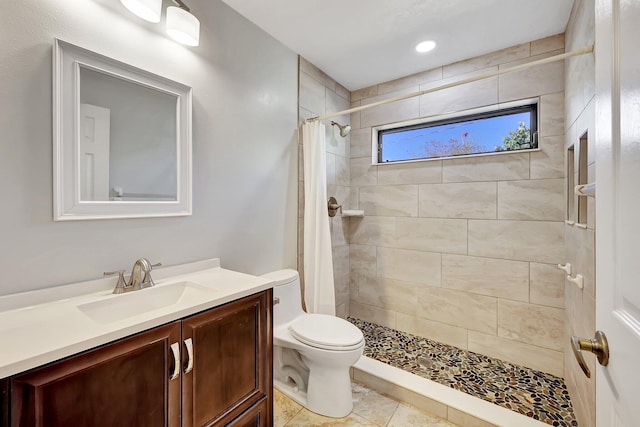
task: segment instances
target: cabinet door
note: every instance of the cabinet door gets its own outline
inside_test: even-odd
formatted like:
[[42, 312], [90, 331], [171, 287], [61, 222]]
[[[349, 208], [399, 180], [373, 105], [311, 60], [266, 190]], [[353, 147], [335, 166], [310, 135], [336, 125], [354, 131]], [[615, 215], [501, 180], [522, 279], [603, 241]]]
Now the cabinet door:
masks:
[[240, 416], [225, 425], [225, 427], [266, 427], [273, 424], [268, 422], [269, 409], [268, 408], [269, 401], [265, 398], [265, 399], [240, 415]]
[[161, 426], [180, 427], [180, 376], [170, 381], [169, 376], [173, 372], [174, 358], [170, 345], [180, 341], [180, 321], [163, 326], [14, 377], [10, 381], [10, 426], [15, 427], [56, 427], [83, 426], [102, 427], [143, 426], [156, 427]]
[[[271, 289], [182, 320], [184, 345], [183, 358], [188, 356], [187, 345], [192, 344], [192, 370], [185, 370], [183, 377], [183, 425], [197, 427], [229, 422], [260, 400], [266, 398], [267, 412], [262, 416], [271, 419], [271, 393], [272, 385], [271, 364], [272, 356], [271, 343], [272, 331], [271, 308], [272, 298]], [[188, 360], [183, 362], [183, 366], [189, 364]]]

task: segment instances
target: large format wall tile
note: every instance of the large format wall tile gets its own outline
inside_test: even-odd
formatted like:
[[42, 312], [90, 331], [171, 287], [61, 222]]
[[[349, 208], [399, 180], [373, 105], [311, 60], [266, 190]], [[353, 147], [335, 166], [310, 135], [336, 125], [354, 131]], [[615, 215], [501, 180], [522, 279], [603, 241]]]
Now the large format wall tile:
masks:
[[467, 250], [467, 221], [460, 219], [405, 218], [398, 217], [397, 220], [397, 247], [402, 248], [436, 252], [466, 254]]
[[[504, 74], [499, 76], [499, 102], [503, 102], [538, 96], [553, 93], [564, 91], [564, 61], [555, 61], [550, 63], [536, 66], [522, 70]], [[563, 53], [563, 50], [543, 54], [533, 57], [525, 62], [529, 62], [549, 56]], [[500, 65], [500, 68], [507, 68], [517, 65], [523, 61], [516, 61]]]
[[350, 303], [350, 316], [391, 328], [396, 328], [396, 312], [378, 307], [361, 303], [357, 301], [353, 300]]
[[541, 96], [540, 98], [538, 115], [539, 119], [539, 137], [555, 136], [564, 134], [564, 92], [559, 92]]
[[564, 257], [564, 223], [560, 222], [532, 221], [521, 221], [499, 220], [495, 221], [483, 220], [469, 220], [468, 247], [470, 255], [516, 260], [541, 262], [546, 263], [560, 263]]
[[377, 277], [361, 276], [358, 286], [359, 288], [358, 302], [374, 306], [408, 314], [416, 315], [418, 295], [417, 296], [418, 285], [412, 283]]
[[359, 207], [365, 211], [367, 215], [380, 216], [417, 216], [418, 210], [418, 187], [415, 185], [396, 185], [392, 186], [380, 186], [362, 187], [359, 192]]
[[321, 115], [325, 114], [325, 86], [314, 78], [303, 72], [301, 72], [299, 78], [300, 79], [299, 86], [299, 106], [314, 113], [314, 115]]
[[448, 77], [463, 74], [508, 62], [528, 57], [530, 54], [530, 43], [524, 43], [494, 52], [454, 63], [443, 67], [443, 77]]
[[529, 298], [529, 263], [525, 262], [455, 255], [443, 254], [442, 259], [442, 287], [478, 294], [527, 302]]
[[558, 376], [563, 376], [563, 352], [552, 350], [510, 340], [492, 335], [470, 331], [468, 338], [468, 350], [498, 358], [514, 363], [522, 365]]
[[530, 153], [530, 179], [556, 178], [564, 178], [565, 174], [564, 145], [564, 135], [539, 138], [539, 145], [540, 151]]
[[563, 33], [540, 39], [531, 42], [531, 50], [530, 54], [533, 56], [548, 52], [555, 51], [560, 49], [564, 49], [565, 38]]
[[378, 185], [401, 184], [410, 184], [437, 183], [441, 182], [442, 168], [442, 160], [430, 160], [432, 161], [415, 162], [388, 164], [381, 164], [378, 168]]
[[[337, 85], [335, 81], [329, 76], [313, 64], [300, 55], [299, 58], [299, 65], [300, 71], [305, 73], [314, 78], [324, 86], [332, 90], [335, 90]], [[349, 98], [346, 95], [345, 98]]]
[[[405, 100], [375, 107], [361, 111], [361, 127], [367, 127], [413, 119], [419, 117], [420, 110], [418, 97], [414, 97]], [[419, 91], [419, 86], [417, 86], [367, 99], [366, 104], [377, 102], [382, 100], [399, 96]]]
[[375, 275], [377, 270], [377, 253], [376, 246], [370, 246], [351, 244], [349, 256], [351, 271], [364, 273], [370, 275]]
[[366, 157], [370, 159], [371, 157], [372, 142], [371, 137], [371, 128], [366, 128], [362, 129], [355, 129], [351, 131], [350, 136], [350, 158]]
[[455, 346], [462, 349], [467, 349], [467, 329], [443, 323], [401, 313], [397, 313], [396, 318], [396, 329], [407, 332], [407, 333], [424, 337], [428, 337], [436, 341]]
[[350, 186], [350, 159], [340, 156], [335, 156], [335, 184], [341, 186]]
[[420, 117], [427, 117], [446, 113], [455, 112], [478, 107], [495, 104], [498, 102], [498, 77], [492, 77], [428, 93], [419, 97], [420, 103], [420, 109], [419, 113]]
[[434, 81], [438, 81], [442, 79], [442, 66], [434, 69], [429, 70], [391, 81], [378, 84], [378, 94], [381, 95], [412, 87], [414, 88], [422, 84]]
[[498, 219], [513, 219], [555, 221], [563, 221], [565, 213], [564, 183], [564, 179], [546, 179], [540, 180], [505, 181], [498, 183]]
[[463, 183], [429, 184], [419, 185], [419, 217], [445, 218], [463, 218], [496, 219], [496, 205], [497, 191], [495, 182], [480, 182], [476, 183]]
[[351, 92], [351, 103], [374, 97], [378, 95], [378, 86], [376, 85], [363, 88]]
[[377, 181], [377, 173], [378, 167], [371, 165], [371, 159], [368, 157], [350, 159], [350, 186], [365, 186], [376, 185]]
[[379, 246], [394, 247], [396, 243], [396, 217], [365, 217], [363, 218], [351, 218], [349, 228], [350, 243], [355, 244], [372, 245]]
[[548, 264], [530, 263], [530, 303], [560, 308], [564, 308], [564, 283], [565, 273], [558, 269], [556, 265]]
[[564, 343], [564, 310], [555, 308], [504, 300], [498, 300], [498, 336], [554, 350], [562, 351]]
[[381, 247], [377, 249], [377, 276], [382, 277], [435, 286], [440, 286], [441, 282], [441, 253], [435, 253], [401, 249]]
[[418, 288], [419, 309], [416, 315], [420, 317], [476, 331], [495, 334], [497, 330], [497, 298], [476, 295], [465, 292], [427, 286]]
[[350, 279], [349, 252], [349, 245], [343, 245], [333, 248], [333, 259], [334, 281], [336, 305], [348, 304], [350, 299], [349, 284]]
[[529, 153], [510, 153], [505, 154], [445, 160], [443, 164], [443, 182], [462, 182], [508, 180], [520, 180], [529, 178]]

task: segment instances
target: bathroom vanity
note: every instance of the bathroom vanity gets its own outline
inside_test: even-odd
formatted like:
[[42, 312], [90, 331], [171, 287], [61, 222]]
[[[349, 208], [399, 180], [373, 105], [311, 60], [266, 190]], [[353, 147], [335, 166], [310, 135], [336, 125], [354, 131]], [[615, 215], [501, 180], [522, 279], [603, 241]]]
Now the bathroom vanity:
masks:
[[[0, 426], [170, 426], [266, 426], [272, 424], [272, 290], [270, 280], [221, 269], [213, 259], [194, 267], [212, 267], [183, 274], [186, 266], [172, 267], [157, 271], [155, 293], [145, 289], [122, 295], [111, 295], [109, 289], [96, 292], [0, 312], [0, 322], [12, 314], [13, 323], [0, 327], [0, 336], [6, 344], [23, 338], [12, 339], [9, 332], [17, 317], [23, 316], [22, 333], [32, 330], [32, 338], [37, 339], [39, 330], [55, 331], [51, 323], [81, 320], [83, 315], [85, 323], [59, 334], [59, 344], [55, 346], [56, 338], [45, 338], [25, 348], [21, 359], [18, 351], [0, 351], [0, 383], [2, 398], [0, 409]], [[128, 296], [139, 298], [136, 293], [144, 298], [135, 302], [140, 311], [128, 317]], [[49, 313], [50, 323], [29, 323], [30, 314]], [[0, 306], [19, 303], [19, 297], [0, 297]], [[143, 301], [159, 300], [162, 306], [144, 305]], [[97, 286], [103, 281], [85, 282], [84, 288]], [[61, 289], [61, 295], [73, 294], [73, 289]], [[62, 339], [66, 335], [75, 335], [75, 339]], [[95, 336], [89, 336], [93, 325]]]

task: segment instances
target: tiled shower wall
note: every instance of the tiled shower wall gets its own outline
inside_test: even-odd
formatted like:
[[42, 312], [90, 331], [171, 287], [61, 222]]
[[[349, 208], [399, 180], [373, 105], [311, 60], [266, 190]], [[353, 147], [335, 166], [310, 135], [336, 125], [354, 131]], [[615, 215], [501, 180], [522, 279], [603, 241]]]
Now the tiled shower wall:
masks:
[[[299, 56], [299, 123], [302, 123], [305, 119], [348, 109], [350, 105], [350, 92], [303, 58]], [[325, 121], [326, 130], [327, 162], [327, 197], [333, 196], [347, 209], [350, 203], [349, 145], [350, 137], [340, 137], [338, 128]], [[330, 219], [336, 301], [336, 315], [345, 318], [349, 313], [349, 247], [346, 234], [348, 219], [337, 215]], [[303, 140], [299, 137], [299, 166], [298, 267], [302, 278], [303, 268], [303, 227], [304, 201]], [[349, 124], [349, 114], [332, 119], [342, 125]]]
[[[586, 208], [587, 219], [577, 217], [578, 199], [568, 187], [567, 194], [574, 199], [568, 212], [569, 223], [565, 226], [566, 256], [563, 262], [571, 262], [573, 275], [580, 274], [584, 276], [584, 289], [581, 290], [567, 280], [565, 287], [566, 321], [566, 336], [576, 335], [585, 338], [593, 337], [596, 329], [595, 316], [595, 203], [593, 198], [588, 198]], [[574, 182], [578, 182], [580, 150], [580, 139], [587, 135], [587, 168], [588, 182], [595, 182], [595, 68], [593, 55], [585, 55], [567, 60], [565, 74], [565, 149], [574, 145], [573, 157], [566, 151], [566, 163], [573, 162]], [[584, 375], [571, 351], [569, 339], [565, 343], [565, 378], [572, 400], [573, 407], [580, 426], [595, 426], [595, 357], [588, 355], [584, 358], [593, 374], [591, 380]], [[577, 0], [574, 5], [566, 31], [566, 42], [567, 50], [574, 50], [594, 43], [595, 29], [595, 0]], [[583, 225], [569, 224], [580, 221]]]
[[[560, 61], [526, 70], [490, 78], [352, 114], [350, 161], [351, 208], [364, 210], [366, 217], [349, 219], [351, 316], [562, 376], [565, 344], [563, 275], [554, 265], [564, 261], [565, 180], [564, 163], [564, 62]], [[398, 164], [371, 166], [371, 130], [373, 126], [539, 96], [539, 144], [542, 151]], [[560, 34], [352, 92], [350, 105], [358, 106], [406, 93], [422, 90], [483, 73], [517, 65], [564, 52], [564, 35]]]

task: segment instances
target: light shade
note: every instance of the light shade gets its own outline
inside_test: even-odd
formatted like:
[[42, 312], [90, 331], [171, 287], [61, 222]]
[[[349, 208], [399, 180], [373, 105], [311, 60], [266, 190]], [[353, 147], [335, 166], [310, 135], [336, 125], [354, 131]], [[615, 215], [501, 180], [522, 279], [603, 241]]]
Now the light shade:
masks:
[[200, 22], [195, 16], [185, 10], [178, 7], [171, 6], [167, 8], [166, 25], [166, 31], [169, 36], [178, 42], [188, 46], [198, 46], [199, 42]]
[[160, 21], [162, 8], [162, 0], [120, 0], [123, 5], [134, 14], [147, 21], [156, 23]]
[[425, 53], [430, 51], [434, 49], [436, 45], [436, 42], [431, 40], [427, 40], [429, 41], [424, 41], [418, 44], [415, 48], [417, 52], [421, 53]]

